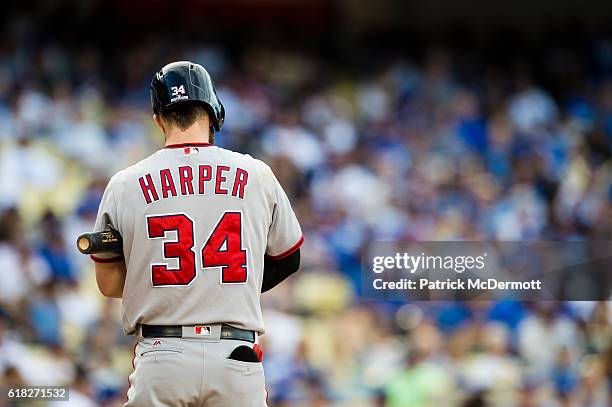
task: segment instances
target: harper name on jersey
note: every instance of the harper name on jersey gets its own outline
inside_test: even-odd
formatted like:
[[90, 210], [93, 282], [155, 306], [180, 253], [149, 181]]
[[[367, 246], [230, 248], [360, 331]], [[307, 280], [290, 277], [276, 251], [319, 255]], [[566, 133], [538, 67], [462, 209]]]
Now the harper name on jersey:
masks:
[[[197, 166], [181, 166], [173, 168], [165, 168], [154, 174], [149, 173], [139, 178], [139, 182], [145, 202], [149, 204], [160, 199], [197, 194], [202, 195], [210, 194], [221, 195], [228, 195], [243, 200], [249, 176], [248, 172], [241, 168], [228, 165], [199, 165]], [[154, 182], [154, 176], [156, 177], [158, 182]], [[158, 191], [156, 184], [160, 186]]]

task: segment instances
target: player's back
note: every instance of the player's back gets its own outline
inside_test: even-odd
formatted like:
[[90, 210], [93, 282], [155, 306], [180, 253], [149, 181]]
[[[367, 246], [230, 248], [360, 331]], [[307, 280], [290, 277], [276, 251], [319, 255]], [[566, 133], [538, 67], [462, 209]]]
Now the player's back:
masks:
[[[124, 251], [127, 273], [123, 296], [124, 328], [128, 333], [134, 331], [138, 324], [177, 325], [223, 322], [245, 329], [264, 332], [259, 302], [265, 254], [278, 255], [289, 250], [284, 241], [301, 243], [301, 231], [284, 193], [267, 165], [249, 156], [202, 143], [168, 146], [112, 178], [102, 203], [124, 239]], [[282, 207], [283, 214], [288, 209], [291, 215], [285, 219], [275, 219], [276, 213]]]

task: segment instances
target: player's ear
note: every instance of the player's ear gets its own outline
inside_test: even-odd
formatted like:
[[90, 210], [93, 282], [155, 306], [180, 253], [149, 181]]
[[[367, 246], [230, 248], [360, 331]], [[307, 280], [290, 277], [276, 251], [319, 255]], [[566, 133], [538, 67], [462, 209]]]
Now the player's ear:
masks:
[[153, 119], [156, 124], [159, 128], [163, 134], [165, 134], [165, 130], [164, 125], [162, 121], [160, 116], [156, 114], [154, 114], [153, 117]]

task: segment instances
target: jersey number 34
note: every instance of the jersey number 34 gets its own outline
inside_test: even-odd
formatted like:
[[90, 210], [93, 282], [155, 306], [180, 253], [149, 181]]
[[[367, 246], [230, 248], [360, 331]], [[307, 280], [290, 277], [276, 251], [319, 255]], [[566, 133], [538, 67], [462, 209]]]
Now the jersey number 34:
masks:
[[[147, 231], [149, 239], [165, 239], [168, 232], [176, 231], [176, 240], [164, 240], [163, 245], [163, 254], [165, 259], [178, 259], [178, 268], [171, 268], [166, 264], [151, 264], [152, 286], [177, 286], [190, 284], [197, 276], [196, 253], [194, 246], [195, 225], [193, 221], [185, 214], [166, 214], [168, 215], [147, 216]], [[242, 248], [242, 212], [225, 212], [207, 239], [199, 255], [203, 268], [216, 267], [221, 267], [221, 283], [227, 284], [236, 283], [245, 283], [247, 279], [247, 251]]]

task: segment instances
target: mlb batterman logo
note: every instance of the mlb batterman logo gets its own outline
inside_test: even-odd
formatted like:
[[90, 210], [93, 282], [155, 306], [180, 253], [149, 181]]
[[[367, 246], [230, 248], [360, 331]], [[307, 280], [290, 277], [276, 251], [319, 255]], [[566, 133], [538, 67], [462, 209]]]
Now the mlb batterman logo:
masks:
[[203, 336], [207, 336], [211, 335], [211, 327], [209, 326], [196, 326], [194, 327], [195, 333], [195, 335]]
[[184, 150], [184, 155], [198, 155], [199, 153], [199, 149], [195, 147], [185, 147]]

